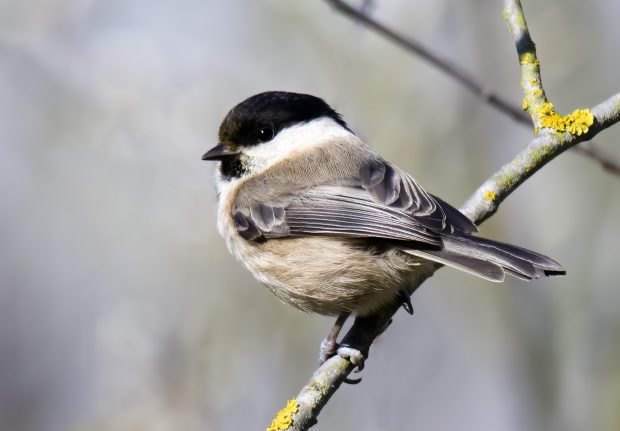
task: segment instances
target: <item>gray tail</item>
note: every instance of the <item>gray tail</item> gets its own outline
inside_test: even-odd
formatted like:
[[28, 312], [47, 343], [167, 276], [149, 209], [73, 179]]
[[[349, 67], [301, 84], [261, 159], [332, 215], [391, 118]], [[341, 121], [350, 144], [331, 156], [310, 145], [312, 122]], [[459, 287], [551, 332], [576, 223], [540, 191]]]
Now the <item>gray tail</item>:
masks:
[[513, 245], [472, 236], [458, 235], [442, 236], [443, 249], [437, 250], [407, 250], [407, 253], [421, 257], [463, 270], [472, 274], [491, 281], [502, 282], [506, 273], [521, 279], [529, 280], [547, 276], [564, 275], [566, 272], [558, 262], [544, 255]]

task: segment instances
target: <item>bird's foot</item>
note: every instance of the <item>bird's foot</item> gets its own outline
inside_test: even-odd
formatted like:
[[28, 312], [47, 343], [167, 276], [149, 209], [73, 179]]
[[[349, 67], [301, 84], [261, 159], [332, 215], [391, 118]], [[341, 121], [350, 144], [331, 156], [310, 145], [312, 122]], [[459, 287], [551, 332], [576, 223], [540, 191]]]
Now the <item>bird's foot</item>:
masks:
[[322, 341], [320, 348], [319, 363], [321, 365], [329, 359], [337, 354], [339, 356], [351, 362], [356, 368], [356, 372], [359, 372], [363, 370], [366, 356], [361, 350], [347, 345], [341, 345], [333, 340], [327, 338]]
[[367, 354], [365, 355], [361, 350], [348, 346], [340, 346], [337, 350], [338, 355], [343, 358], [348, 360], [356, 367], [355, 372], [359, 372], [363, 370]]

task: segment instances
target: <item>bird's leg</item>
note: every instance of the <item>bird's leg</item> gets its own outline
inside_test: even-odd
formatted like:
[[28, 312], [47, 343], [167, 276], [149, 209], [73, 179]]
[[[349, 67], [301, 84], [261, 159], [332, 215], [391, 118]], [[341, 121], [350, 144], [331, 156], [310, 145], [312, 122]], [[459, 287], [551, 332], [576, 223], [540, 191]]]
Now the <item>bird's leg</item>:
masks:
[[357, 367], [357, 372], [361, 371], [364, 367], [364, 360], [368, 357], [369, 347], [373, 340], [384, 331], [391, 323], [391, 318], [385, 324], [378, 328], [378, 323], [381, 319], [381, 315], [372, 315], [370, 316], [357, 316], [353, 326], [355, 330], [352, 330], [345, 336], [337, 350], [338, 355], [348, 360]]
[[319, 362], [321, 366], [327, 359], [328, 359], [336, 354], [339, 346], [337, 342], [337, 338], [343, 326], [350, 314], [349, 312], [339, 315], [336, 321], [327, 336], [322, 342], [320, 348]]
[[[382, 334], [392, 323], [392, 318], [386, 319], [384, 314], [379, 313], [374, 315], [364, 316], [356, 316], [355, 320], [351, 329], [343, 339], [338, 347], [336, 343], [338, 355], [348, 360], [357, 367], [356, 372], [361, 371], [364, 367], [365, 360], [368, 356], [370, 346], [375, 338]], [[410, 292], [403, 288], [397, 297], [394, 306], [402, 306], [409, 314], [413, 314], [413, 309], [410, 298]], [[344, 382], [351, 383], [356, 383], [360, 380], [350, 380], [348, 379]]]

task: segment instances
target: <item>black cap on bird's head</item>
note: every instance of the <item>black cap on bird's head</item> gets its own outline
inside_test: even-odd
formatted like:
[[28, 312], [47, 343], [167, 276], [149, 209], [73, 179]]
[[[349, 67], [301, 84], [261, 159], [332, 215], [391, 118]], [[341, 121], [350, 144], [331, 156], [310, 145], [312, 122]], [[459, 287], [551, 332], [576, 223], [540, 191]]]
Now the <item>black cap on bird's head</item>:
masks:
[[202, 160], [222, 160], [233, 158], [239, 154], [239, 147], [247, 147], [270, 141], [274, 137], [282, 130], [295, 124], [307, 122], [323, 117], [331, 118], [339, 124], [346, 128], [346, 124], [337, 112], [321, 99], [312, 95], [278, 91], [269, 91], [252, 96], [231, 109], [224, 119], [219, 130], [219, 144], [204, 155]]

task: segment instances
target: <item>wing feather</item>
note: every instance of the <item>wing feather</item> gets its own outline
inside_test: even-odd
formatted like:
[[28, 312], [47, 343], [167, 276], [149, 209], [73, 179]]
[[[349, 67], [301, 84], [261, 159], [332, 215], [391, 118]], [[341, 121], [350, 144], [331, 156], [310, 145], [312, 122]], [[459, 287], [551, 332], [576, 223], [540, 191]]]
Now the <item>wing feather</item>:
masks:
[[441, 245], [441, 234], [457, 232], [468, 233], [476, 230], [475, 225], [453, 207], [429, 194], [409, 175], [379, 158], [362, 166], [357, 177], [348, 179], [339, 185], [318, 185], [306, 188], [293, 195], [282, 196], [280, 201], [259, 204], [251, 208], [237, 208], [234, 216], [246, 236], [252, 239], [266, 239], [290, 236], [323, 235], [358, 237], [371, 237], [401, 241], [417, 241], [434, 245]]
[[415, 240], [433, 244], [439, 244], [438, 236], [416, 221], [414, 217], [396, 209], [388, 207], [374, 201], [366, 191], [359, 187], [347, 187], [321, 186], [308, 191], [285, 207], [286, 221], [292, 235], [300, 235], [319, 232], [326, 235], [330, 234], [366, 237], [373, 237], [405, 241]]

